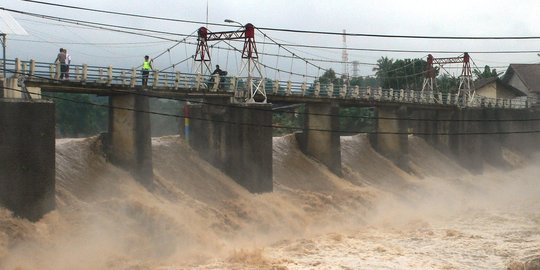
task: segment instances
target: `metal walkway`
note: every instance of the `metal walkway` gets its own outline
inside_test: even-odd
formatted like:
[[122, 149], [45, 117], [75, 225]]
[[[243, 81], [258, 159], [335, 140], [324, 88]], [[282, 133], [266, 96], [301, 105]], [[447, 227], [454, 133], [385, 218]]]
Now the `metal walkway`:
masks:
[[476, 96], [470, 101], [466, 103], [457, 94], [441, 93], [404, 89], [363, 88], [357, 86], [351, 87], [340, 85], [286, 81], [280, 81], [267, 79], [227, 76], [221, 78], [217, 75], [206, 75], [175, 72], [167, 72], [153, 71], [150, 75], [148, 86], [142, 87], [142, 73], [134, 67], [132, 69], [83, 65], [70, 65], [69, 80], [60, 80], [60, 65], [41, 62], [15, 60], [6, 60], [8, 76], [23, 79], [27, 86], [40, 87], [43, 91], [83, 93], [102, 95], [112, 95], [116, 91], [138, 91], [144, 88], [149, 92], [159, 93], [163, 96], [181, 94], [192, 97], [213, 96], [227, 96], [234, 97], [239, 103], [247, 100], [249, 79], [256, 80], [252, 83], [260, 86], [266, 94], [269, 102], [288, 102], [292, 103], [309, 102], [335, 102], [348, 105], [370, 105], [375, 106], [382, 103], [404, 104], [415, 104], [420, 107], [427, 106], [434, 107], [487, 107], [517, 109], [527, 108], [531, 106], [531, 101], [525, 98], [507, 99], [499, 99]]

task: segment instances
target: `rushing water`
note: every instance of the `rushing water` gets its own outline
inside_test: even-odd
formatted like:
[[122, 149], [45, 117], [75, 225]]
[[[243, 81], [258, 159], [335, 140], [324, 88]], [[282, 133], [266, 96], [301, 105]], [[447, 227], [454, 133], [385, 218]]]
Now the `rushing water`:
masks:
[[57, 140], [57, 209], [35, 223], [12, 217], [10, 212], [0, 208], [0, 270], [57, 269], [505, 269], [509, 264], [540, 254], [540, 199], [539, 168], [531, 157], [524, 157], [505, 148], [505, 158], [515, 169], [508, 171], [487, 167], [484, 175], [472, 175], [444, 155], [430, 147], [418, 138], [410, 137], [411, 174], [406, 173], [372, 150], [364, 136], [342, 137], [343, 178], [338, 178], [317, 162], [303, 155], [299, 150], [292, 136], [274, 138], [274, 193], [250, 194], [221, 172], [202, 160], [177, 137], [153, 138], [153, 157], [156, 188], [150, 192], [138, 184], [126, 172], [105, 162], [96, 138], [65, 140]]

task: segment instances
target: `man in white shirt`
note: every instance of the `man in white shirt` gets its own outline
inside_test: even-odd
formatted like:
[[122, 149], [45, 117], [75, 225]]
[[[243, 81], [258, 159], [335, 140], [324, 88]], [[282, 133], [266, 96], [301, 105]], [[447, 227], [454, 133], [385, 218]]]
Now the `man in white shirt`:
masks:
[[71, 60], [71, 57], [69, 53], [68, 55], [67, 49], [64, 49], [65, 55], [66, 53], [66, 58], [65, 63], [67, 67], [66, 69], [65, 76], [66, 79], [69, 79], [69, 68]]

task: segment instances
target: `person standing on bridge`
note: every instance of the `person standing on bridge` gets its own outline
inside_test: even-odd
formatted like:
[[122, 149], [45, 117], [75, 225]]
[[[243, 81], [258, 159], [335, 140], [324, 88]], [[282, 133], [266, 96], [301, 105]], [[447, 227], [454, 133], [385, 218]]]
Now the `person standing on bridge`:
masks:
[[55, 61], [53, 62], [58, 63], [60, 63], [60, 74], [59, 79], [62, 80], [66, 75], [67, 70], [66, 61], [66, 54], [63, 48], [60, 48], [59, 52]]
[[148, 55], [147, 54], [144, 58], [144, 60], [142, 70], [142, 84], [143, 86], [147, 86], [147, 84], [149, 76], [150, 71], [153, 70], [152, 64], [152, 60], [150, 60]]
[[66, 57], [65, 64], [66, 62], [66, 68], [65, 77], [68, 81], [69, 79], [69, 72], [71, 60], [71, 56], [72, 55], [68, 54], [67, 49], [64, 49], [64, 50]]

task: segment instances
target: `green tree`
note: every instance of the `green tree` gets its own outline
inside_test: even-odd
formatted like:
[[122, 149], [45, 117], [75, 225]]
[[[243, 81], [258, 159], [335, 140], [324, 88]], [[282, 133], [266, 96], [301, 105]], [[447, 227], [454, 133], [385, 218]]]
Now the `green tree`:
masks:
[[381, 57], [381, 58], [377, 60], [377, 65], [373, 69], [374, 72], [376, 77], [379, 81], [380, 86], [384, 88], [390, 88], [391, 83], [390, 82], [391, 74], [393, 67], [393, 59], [389, 59], [388, 57]]
[[108, 97], [97, 97], [93, 95], [85, 94], [59, 93], [45, 93], [52, 98], [55, 104], [56, 112], [55, 118], [57, 131], [59, 132], [61, 137], [86, 137], [96, 135], [107, 130], [108, 118], [108, 109], [105, 107], [93, 105], [91, 104], [108, 105]]
[[421, 59], [402, 59], [394, 60], [387, 57], [382, 57], [377, 61], [377, 65], [373, 69], [381, 87], [386, 88], [420, 90], [424, 76], [424, 70], [427, 63]]
[[347, 108], [341, 108], [339, 113], [340, 129], [346, 133], [352, 133], [352, 134], [360, 132], [369, 132], [373, 131], [374, 123], [373, 119], [374, 115], [373, 108], [367, 107], [349, 107]]
[[273, 136], [281, 136], [292, 133], [299, 130], [297, 129], [292, 129], [295, 127], [303, 127], [304, 121], [304, 116], [305, 108], [302, 104], [301, 106], [291, 106], [283, 110], [275, 110], [272, 114], [272, 118], [273, 124], [284, 127], [285, 128], [272, 128]]
[[444, 75], [437, 77], [437, 84], [438, 88], [437, 89], [443, 93], [456, 93], [459, 85], [459, 78], [446, 74], [442, 74]]
[[182, 110], [184, 105], [182, 102], [175, 100], [151, 98], [149, 100], [149, 105], [150, 111], [158, 113], [159, 114], [150, 114], [150, 118], [151, 130], [152, 136], [174, 135], [178, 134], [182, 131], [180, 130], [181, 122], [185, 119], [173, 116], [184, 115]]
[[336, 74], [334, 70], [330, 68], [320, 77], [319, 77], [318, 81], [322, 84], [329, 84], [331, 83], [335, 85], [339, 85], [343, 84], [343, 79], [339, 78], [336, 77]]
[[494, 77], [498, 77], [498, 75], [496, 69], [491, 69], [488, 64], [484, 67], [484, 71], [482, 72], [478, 69], [474, 69], [473, 72], [477, 79], [488, 78]]

